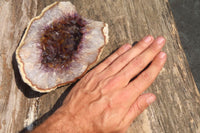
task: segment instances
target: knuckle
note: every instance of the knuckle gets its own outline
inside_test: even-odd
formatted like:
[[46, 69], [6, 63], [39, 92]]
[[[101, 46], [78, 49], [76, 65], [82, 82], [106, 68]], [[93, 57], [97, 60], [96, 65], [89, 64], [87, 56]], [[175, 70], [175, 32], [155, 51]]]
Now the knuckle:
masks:
[[93, 77], [94, 73], [94, 72], [91, 71], [89, 72], [84, 76], [84, 80], [88, 81]]
[[113, 60], [110, 56], [109, 58], [107, 58], [104, 62], [105, 65], [109, 65], [112, 61]]
[[110, 65], [112, 61], [111, 57], [108, 57], [108, 58], [98, 65], [94, 70], [96, 70], [97, 73], [102, 72], [106, 67]]
[[151, 74], [147, 72], [143, 71], [145, 72], [141, 73], [141, 75], [139, 76], [141, 76], [143, 80], [148, 81], [152, 81], [152, 79], [153, 79]]
[[133, 65], [136, 67], [143, 68], [144, 67], [144, 63], [143, 59], [139, 58], [135, 58], [133, 61]]
[[105, 72], [105, 75], [111, 75], [115, 74], [118, 70], [118, 69], [115, 64], [113, 64], [109, 66]]
[[122, 53], [122, 49], [119, 49], [115, 52], [116, 56], [120, 56]]
[[101, 86], [101, 89], [106, 90], [112, 90], [112, 89], [117, 87], [120, 82], [120, 80], [121, 80], [119, 76], [117, 77], [110, 77], [104, 80], [99, 81], [99, 85]]
[[142, 85], [135, 85], [133, 82], [131, 85], [131, 88], [135, 88], [134, 89], [135, 94], [141, 94], [142, 91], [141, 86]]
[[109, 84], [113, 86], [114, 85], [120, 82], [121, 80], [122, 79], [118, 76], [114, 76], [114, 78], [113, 76], [111, 80], [110, 78]]
[[144, 108], [139, 102], [136, 102], [135, 105], [137, 113], [138, 112], [143, 112]]
[[81, 80], [81, 81], [77, 83], [81, 83], [82, 86], [87, 86], [89, 84], [90, 86], [90, 84], [94, 85], [100, 80], [101, 80], [100, 76], [96, 73], [94, 72], [96, 71], [91, 71], [85, 75]]
[[117, 65], [121, 64], [125, 64], [127, 62], [128, 58], [124, 56], [119, 57], [116, 61], [115, 59], [115, 62], [111, 65], [110, 65], [109, 69], [108, 67], [109, 72], [115, 72], [116, 70], [116, 65], [114, 64], [119, 64]]
[[122, 57], [118, 59], [120, 63], [126, 63], [128, 58], [124, 56], [120, 56]]
[[106, 80], [99, 80], [97, 84], [97, 89], [100, 90], [104, 89], [106, 86], [108, 81]]
[[116, 71], [116, 67], [113, 65], [109, 66], [109, 67], [105, 72], [104, 74], [111, 74], [115, 72]]
[[156, 59], [152, 65], [153, 65], [157, 68], [160, 69], [161, 68], [163, 64], [162, 60]]
[[105, 85], [107, 81], [105, 80], [101, 80], [99, 81], [98, 82], [98, 86], [104, 86]]
[[113, 107], [113, 105], [110, 100], [107, 102], [105, 109], [106, 107], [106, 110], [111, 110]]
[[144, 42], [145, 41], [140, 41], [138, 44], [138, 49], [143, 50], [147, 48], [149, 44]]
[[156, 53], [161, 49], [156, 45], [155, 44], [151, 46], [150, 49], [151, 53], [155, 54]]

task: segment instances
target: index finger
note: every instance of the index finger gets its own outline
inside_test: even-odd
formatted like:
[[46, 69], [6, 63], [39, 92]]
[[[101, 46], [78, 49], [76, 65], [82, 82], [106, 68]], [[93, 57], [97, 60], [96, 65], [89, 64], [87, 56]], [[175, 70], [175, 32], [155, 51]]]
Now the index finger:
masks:
[[116, 59], [127, 51], [132, 47], [130, 44], [125, 44], [122, 46], [116, 51], [111, 55], [104, 61], [100, 64], [94, 69], [96, 72], [101, 72], [102, 71], [108, 66]]

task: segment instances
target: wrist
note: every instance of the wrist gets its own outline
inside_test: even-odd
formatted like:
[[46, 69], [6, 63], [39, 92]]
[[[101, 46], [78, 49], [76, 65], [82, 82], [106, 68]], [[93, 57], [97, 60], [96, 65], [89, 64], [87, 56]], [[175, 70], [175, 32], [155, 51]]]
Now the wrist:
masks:
[[42, 133], [46, 132], [51, 133], [63, 133], [65, 132], [72, 133], [77, 131], [74, 131], [74, 128], [75, 126], [73, 121], [70, 121], [71, 118], [70, 118], [69, 114], [65, 111], [64, 111], [63, 107], [60, 107], [56, 112], [45, 121], [38, 127], [31, 132], [34, 133]]

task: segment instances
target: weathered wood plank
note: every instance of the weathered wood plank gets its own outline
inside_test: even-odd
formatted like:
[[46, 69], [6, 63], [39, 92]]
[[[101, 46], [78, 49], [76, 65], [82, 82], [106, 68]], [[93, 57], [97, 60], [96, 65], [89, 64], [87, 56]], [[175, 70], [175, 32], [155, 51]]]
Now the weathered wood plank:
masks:
[[[84, 0], [71, 0], [72, 3], [76, 5], [77, 9], [82, 16], [92, 19], [104, 21], [109, 24], [110, 36], [110, 42], [106, 47], [101, 57], [102, 60], [121, 45], [127, 42], [131, 43], [138, 40], [145, 35], [150, 34], [155, 36], [164, 35], [167, 40], [167, 44], [163, 50], [168, 53], [168, 61], [164, 68], [155, 82], [148, 91], [155, 93], [157, 96], [157, 101], [147, 110], [135, 120], [130, 128], [129, 127], [128, 133], [138, 132], [141, 133], [160, 133], [164, 132], [169, 133], [179, 132], [184, 133], [196, 133], [200, 132], [200, 96], [198, 92], [191, 73], [183, 50], [181, 46], [178, 34], [167, 0]], [[8, 0], [4, 1], [0, 1], [0, 78], [0, 133], [12, 133], [22, 131], [29, 130], [44, 120], [50, 115], [61, 105], [63, 100], [66, 96], [70, 87], [66, 86], [44, 95], [31, 91], [29, 87], [23, 83], [19, 74], [14, 53], [16, 48], [19, 43], [24, 30], [31, 18], [39, 14], [44, 7], [54, 2], [54, 0]], [[27, 128], [23, 130], [26, 126]]]

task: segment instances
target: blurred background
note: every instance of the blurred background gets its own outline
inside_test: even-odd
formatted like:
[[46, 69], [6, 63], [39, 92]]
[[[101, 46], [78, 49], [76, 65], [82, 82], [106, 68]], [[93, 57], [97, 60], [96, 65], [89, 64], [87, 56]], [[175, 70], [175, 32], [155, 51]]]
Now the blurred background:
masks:
[[181, 42], [184, 50], [186, 54], [191, 70], [199, 90], [200, 92], [200, 0], [169, 0], [176, 24], [180, 37]]

